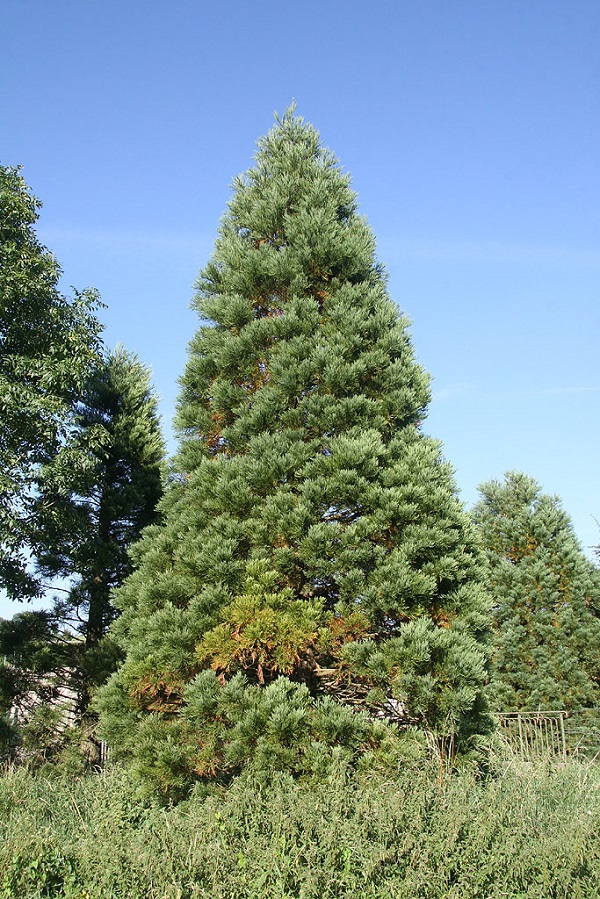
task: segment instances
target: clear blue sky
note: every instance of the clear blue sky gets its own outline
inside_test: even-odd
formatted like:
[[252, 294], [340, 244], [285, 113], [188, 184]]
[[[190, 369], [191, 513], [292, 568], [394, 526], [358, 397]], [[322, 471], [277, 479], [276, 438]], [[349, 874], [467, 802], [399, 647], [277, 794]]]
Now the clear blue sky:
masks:
[[377, 236], [379, 257], [389, 270], [391, 295], [413, 320], [412, 332], [418, 358], [434, 377], [434, 396], [425, 430], [441, 439], [466, 505], [477, 501], [477, 484], [513, 468], [525, 471], [561, 497], [585, 548], [600, 542], [600, 460], [600, 367], [598, 355], [600, 267], [600, 2], [594, 0], [297, 0], [293, 3], [172, 0], [3, 0], [0, 36], [0, 161], [24, 166], [24, 177], [44, 204], [38, 233], [64, 267], [64, 287], [97, 286], [104, 300], [107, 344], [122, 342], [152, 366], [167, 435], [195, 318], [188, 308], [197, 271], [208, 259], [233, 176], [249, 167], [256, 140], [295, 97], [299, 114], [314, 123], [352, 177], [361, 207]]

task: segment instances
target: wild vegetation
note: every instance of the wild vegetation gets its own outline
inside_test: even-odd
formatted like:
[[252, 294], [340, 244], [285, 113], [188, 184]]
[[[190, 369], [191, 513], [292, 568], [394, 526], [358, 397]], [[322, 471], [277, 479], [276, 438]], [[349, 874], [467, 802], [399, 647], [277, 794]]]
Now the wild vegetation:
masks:
[[[16, 168], [0, 167], [0, 404], [0, 583], [13, 599], [47, 595], [50, 608], [0, 622], [0, 752], [6, 769], [0, 780], [0, 897], [157, 897], [457, 897], [600, 897], [599, 774], [591, 732], [599, 699], [600, 575], [582, 552], [558, 500], [520, 472], [481, 486], [482, 501], [468, 515], [438, 443], [424, 433], [430, 378], [415, 359], [406, 321], [388, 295], [384, 272], [346, 176], [315, 130], [289, 110], [259, 143], [254, 166], [237, 181], [211, 257], [198, 280], [199, 329], [190, 346], [178, 408], [179, 449], [168, 471], [149, 371], [125, 349], [104, 349], [95, 292], [65, 298], [58, 290], [59, 266], [34, 235], [39, 206]], [[543, 705], [589, 714], [568, 750], [584, 740], [592, 761], [547, 757], [533, 761], [514, 758], [495, 732], [491, 709], [536, 711]], [[100, 737], [109, 742], [112, 764], [100, 767]]]
[[126, 772], [118, 767], [77, 780], [32, 775], [21, 768], [0, 779], [0, 895], [7, 899], [36, 899], [49, 896], [68, 899], [232, 899], [325, 899], [353, 896], [363, 899], [513, 899], [593, 899], [600, 896], [600, 772], [597, 766], [575, 763], [554, 767], [508, 763], [483, 780], [468, 772], [440, 776], [439, 767], [413, 761], [391, 777], [375, 773], [356, 775], [341, 767], [324, 780], [299, 781], [281, 773], [268, 783], [246, 776], [238, 779], [227, 789], [214, 787], [170, 808], [138, 797]]

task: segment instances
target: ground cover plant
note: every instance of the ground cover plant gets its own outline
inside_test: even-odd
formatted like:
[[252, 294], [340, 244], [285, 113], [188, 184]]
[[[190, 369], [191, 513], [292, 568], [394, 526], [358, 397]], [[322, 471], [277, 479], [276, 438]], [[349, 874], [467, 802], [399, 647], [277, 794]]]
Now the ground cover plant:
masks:
[[77, 780], [13, 770], [0, 779], [0, 895], [5, 899], [39, 899], [46, 897], [73, 899], [232, 899], [327, 899], [350, 896], [366, 899], [535, 899], [593, 899], [600, 896], [600, 773], [597, 766], [571, 761], [561, 767], [512, 761], [503, 763], [484, 780], [467, 771], [450, 776], [431, 763], [416, 762], [393, 775], [357, 775], [341, 765], [324, 781], [298, 781], [282, 773], [267, 783], [243, 776], [227, 788], [213, 788], [175, 806], [159, 805], [155, 800], [141, 799], [126, 772], [118, 767]]

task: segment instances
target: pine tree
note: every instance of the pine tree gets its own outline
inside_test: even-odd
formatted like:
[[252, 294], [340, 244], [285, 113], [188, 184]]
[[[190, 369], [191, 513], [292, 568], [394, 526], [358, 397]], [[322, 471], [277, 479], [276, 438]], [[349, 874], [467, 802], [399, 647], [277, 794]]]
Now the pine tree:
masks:
[[111, 662], [99, 645], [116, 613], [111, 599], [113, 590], [123, 582], [131, 570], [130, 547], [140, 536], [142, 529], [156, 520], [156, 507], [162, 493], [162, 470], [165, 450], [157, 410], [158, 400], [150, 385], [150, 373], [135, 355], [117, 347], [92, 371], [79, 398], [69, 441], [42, 471], [38, 480], [39, 491], [34, 508], [38, 549], [37, 568], [45, 579], [58, 577], [63, 580], [62, 593], [67, 596], [59, 602], [55, 613], [63, 626], [75, 627], [84, 637], [76, 663], [79, 673], [80, 711], [84, 712], [88, 704], [90, 682], [105, 679], [104, 664]]
[[117, 596], [124, 613], [114, 628], [127, 659], [101, 697], [105, 735], [114, 747], [133, 756], [140, 772], [165, 790], [183, 786], [194, 777], [225, 776], [266, 759], [295, 771], [318, 766], [334, 744], [351, 758], [383, 738], [372, 719], [375, 714], [404, 715], [434, 729], [448, 725], [463, 737], [483, 727], [487, 601], [481, 585], [481, 559], [473, 529], [457, 498], [451, 468], [441, 457], [439, 444], [420, 431], [429, 396], [428, 377], [415, 360], [405, 321], [389, 298], [370, 228], [357, 213], [356, 198], [333, 155], [320, 144], [318, 133], [290, 110], [259, 143], [255, 166], [238, 179], [210, 261], [199, 278], [196, 306], [203, 322], [190, 346], [178, 409], [180, 443], [175, 478], [162, 505], [164, 524], [149, 531], [136, 549], [137, 569]]
[[91, 367], [96, 363], [100, 348], [99, 335], [101, 327], [95, 314], [99, 303], [96, 291], [88, 290], [69, 298], [59, 291], [60, 268], [54, 256], [38, 242], [35, 230], [41, 204], [30, 192], [18, 168], [0, 166], [0, 584], [15, 599], [25, 599], [40, 593], [41, 589], [30, 571], [32, 513], [30, 506], [36, 493], [35, 483], [40, 466], [55, 454], [68, 429], [68, 420], [78, 393]]
[[480, 529], [490, 565], [490, 588], [493, 599], [493, 684], [495, 705], [502, 710], [575, 709], [599, 703], [600, 658], [598, 651], [600, 639], [600, 572], [585, 556], [576, 539], [571, 522], [557, 497], [543, 494], [537, 481], [519, 472], [508, 472], [503, 482], [490, 481], [479, 487], [482, 498], [474, 510], [475, 520]]

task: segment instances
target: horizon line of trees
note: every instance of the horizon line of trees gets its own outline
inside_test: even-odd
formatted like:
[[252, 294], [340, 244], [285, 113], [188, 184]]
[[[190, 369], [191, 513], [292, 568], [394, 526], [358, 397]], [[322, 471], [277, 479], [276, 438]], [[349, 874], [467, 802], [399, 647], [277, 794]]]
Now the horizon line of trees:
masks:
[[[438, 443], [421, 431], [429, 396], [429, 376], [416, 361], [405, 319], [389, 297], [373, 237], [334, 155], [322, 146], [317, 132], [290, 109], [259, 142], [255, 166], [237, 180], [211, 259], [200, 275], [195, 304], [202, 322], [189, 350], [177, 413], [179, 448], [168, 469], [150, 371], [122, 346], [110, 352], [102, 345], [98, 295], [92, 290], [66, 297], [59, 289], [60, 267], [34, 233], [40, 207], [16, 167], [0, 167], [0, 586], [16, 601], [52, 595], [53, 608], [0, 621], [0, 654], [13, 662], [0, 668], [0, 750], [6, 755], [44, 743], [58, 752], [64, 741], [52, 698], [66, 686], [75, 698], [77, 718], [94, 739], [99, 714], [102, 733], [151, 789], [177, 796], [196, 780], [226, 780], [247, 767], [321, 773], [335, 756], [351, 764], [378, 764], [398, 751], [394, 719], [428, 730], [453, 751], [467, 751], [491, 728], [490, 709], [580, 708], [599, 704], [600, 572], [584, 554], [558, 498], [546, 495], [532, 478], [514, 471], [480, 486], [481, 499], [468, 515]], [[15, 727], [9, 713], [21, 707], [22, 727]]]

